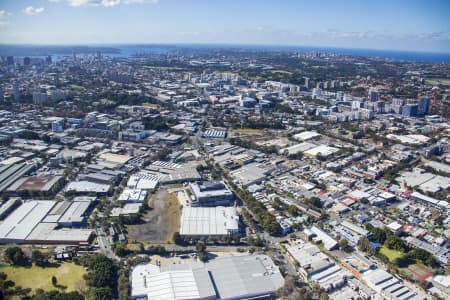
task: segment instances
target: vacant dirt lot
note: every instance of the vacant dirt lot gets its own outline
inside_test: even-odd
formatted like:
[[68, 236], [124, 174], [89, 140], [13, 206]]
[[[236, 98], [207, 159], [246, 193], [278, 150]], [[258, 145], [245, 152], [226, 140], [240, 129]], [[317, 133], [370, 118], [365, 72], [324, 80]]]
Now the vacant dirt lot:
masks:
[[158, 244], [171, 242], [173, 233], [178, 230], [181, 210], [175, 193], [170, 193], [165, 189], [160, 189], [151, 199], [149, 204], [153, 209], [149, 210], [142, 218], [143, 223], [136, 225], [127, 225], [128, 235], [128, 239], [131, 244], [135, 241], [146, 244]]

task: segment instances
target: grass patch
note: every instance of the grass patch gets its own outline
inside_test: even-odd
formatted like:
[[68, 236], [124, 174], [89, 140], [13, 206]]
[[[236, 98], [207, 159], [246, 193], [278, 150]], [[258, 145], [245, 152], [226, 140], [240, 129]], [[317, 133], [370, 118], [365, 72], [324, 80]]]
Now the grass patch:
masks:
[[234, 132], [242, 134], [263, 134], [266, 132], [262, 129], [258, 129], [246, 128], [238, 128], [233, 130]]
[[293, 73], [285, 70], [273, 70], [272, 73], [285, 74], [289, 74], [289, 75]]
[[395, 259], [403, 256], [403, 253], [399, 251], [387, 248], [388, 247], [382, 246], [381, 246], [379, 250], [380, 253], [384, 255], [388, 258], [390, 262], [393, 262]]
[[75, 84], [72, 84], [68, 85], [68, 88], [73, 90], [77, 90], [84, 89], [83, 87]]
[[439, 85], [450, 86], [450, 79], [446, 78], [430, 78], [425, 80], [426, 83], [432, 85]]
[[172, 240], [173, 233], [179, 230], [180, 220], [181, 213], [180, 206], [176, 193], [172, 193], [168, 195], [168, 201], [169, 205], [167, 209], [164, 214], [164, 219], [165, 217], [168, 221], [167, 225], [169, 230], [168, 229], [168, 234], [166, 238], [167, 242]]
[[141, 249], [140, 245], [142, 244], [136, 243], [128, 243], [126, 246], [127, 249], [131, 251], [140, 251]]
[[148, 69], [163, 70], [177, 71], [181, 71], [185, 69], [178, 67], [174, 67], [158, 66], [143, 66], [144, 69]]
[[45, 290], [43, 291], [57, 290], [57, 288], [53, 286], [51, 280], [52, 276], [56, 276], [58, 284], [67, 287], [66, 292], [75, 291], [80, 291], [86, 289], [86, 284], [83, 278], [83, 276], [86, 272], [82, 266], [79, 266], [72, 263], [62, 263], [58, 268], [50, 267], [44, 268], [36, 266], [28, 267], [4, 266], [0, 266], [0, 272], [7, 273], [8, 279], [14, 281], [16, 286], [20, 286], [24, 288], [30, 288], [34, 291], [39, 288]]

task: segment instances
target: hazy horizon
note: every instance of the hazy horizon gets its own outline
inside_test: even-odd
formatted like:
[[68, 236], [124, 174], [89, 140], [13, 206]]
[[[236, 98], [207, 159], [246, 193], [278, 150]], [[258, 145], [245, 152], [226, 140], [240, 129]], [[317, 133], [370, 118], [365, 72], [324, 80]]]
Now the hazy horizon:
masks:
[[223, 43], [179, 43], [175, 42], [171, 43], [154, 43], [150, 42], [128, 43], [87, 43], [83, 44], [79, 43], [51, 44], [25, 43], [18, 44], [10, 43], [4, 43], [0, 42], [0, 46], [29, 47], [105, 47], [114, 48], [138, 46], [148, 47], [173, 46], [198, 47], [212, 47], [235, 48], [246, 48], [250, 49], [255, 48], [267, 48], [289, 50], [294, 50], [303, 48], [306, 50], [315, 50], [313, 49], [322, 50], [361, 50], [387, 52], [412, 53], [445, 54], [450, 54], [450, 51], [447, 52], [443, 51], [401, 49], [377, 48], [349, 47], [319, 46], [315, 45], [275, 44], [253, 44]]
[[92, 45], [193, 44], [284, 46], [361, 49], [444, 53], [450, 53], [450, 1], [441, 0], [425, 1], [416, 0], [408, 1], [403, 0], [370, 2], [353, 0], [339, 1], [324, 0], [315, 2], [287, 0], [279, 2], [270, 0], [252, 1], [190, 0], [181, 1], [173, 0], [45, 0], [21, 1], [6, 0], [0, 3], [0, 39], [2, 44], [22, 45]]

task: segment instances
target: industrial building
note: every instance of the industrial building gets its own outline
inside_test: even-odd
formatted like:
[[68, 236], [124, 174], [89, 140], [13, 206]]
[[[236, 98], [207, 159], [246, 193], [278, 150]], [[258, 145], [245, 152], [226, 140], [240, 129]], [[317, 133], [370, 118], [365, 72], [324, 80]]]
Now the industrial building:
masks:
[[75, 181], [71, 182], [67, 185], [66, 190], [67, 192], [72, 191], [76, 193], [83, 194], [95, 193], [98, 194], [104, 194], [108, 193], [111, 187], [110, 185], [106, 184], [101, 184], [89, 181], [83, 180], [81, 181]]
[[317, 283], [328, 292], [339, 289], [346, 285], [346, 279], [352, 277], [351, 273], [338, 265], [326, 255], [320, 251], [318, 247], [310, 243], [306, 243], [300, 240], [296, 240], [286, 247], [288, 254], [292, 260], [298, 263], [299, 267], [299, 272], [303, 279], [309, 281]]
[[218, 258], [206, 263], [198, 262], [164, 266], [160, 267], [150, 264], [137, 265], [131, 272], [131, 282], [132, 288], [131, 295], [133, 299], [162, 300], [182, 299], [197, 300], [207, 300], [268, 299], [274, 297], [276, 290], [283, 286], [284, 279], [278, 268], [267, 255], [245, 255], [239, 256]]
[[35, 167], [35, 166], [31, 164], [22, 163], [18, 163], [16, 164], [4, 165], [0, 166], [0, 193], [4, 191], [10, 186], [18, 180], [18, 179], [32, 171]]
[[146, 190], [136, 189], [125, 188], [122, 192], [118, 198], [119, 201], [125, 203], [141, 203], [145, 201], [147, 199], [148, 193]]
[[227, 133], [226, 130], [209, 129], [205, 131], [203, 135], [206, 138], [212, 139], [214, 138], [219, 139], [223, 139], [225, 138]]
[[162, 176], [160, 175], [154, 174], [148, 171], [143, 170], [131, 175], [127, 183], [127, 187], [131, 189], [138, 189], [145, 190], [149, 192], [151, 192], [155, 190]]
[[190, 184], [190, 189], [192, 193], [193, 198], [191, 201], [191, 206], [211, 206], [226, 205], [230, 205], [234, 199], [234, 194], [223, 181], [218, 182], [196, 182]]
[[146, 168], [146, 169], [152, 172], [153, 176], [158, 176], [160, 184], [168, 184], [189, 182], [198, 181], [202, 179], [196, 168], [199, 163], [189, 163], [181, 164], [162, 161], [156, 161]]
[[294, 135], [293, 137], [298, 140], [302, 141], [306, 141], [320, 138], [321, 136], [322, 135], [314, 131], [305, 131]]
[[19, 179], [12, 184], [7, 190], [9, 192], [27, 191], [32, 192], [40, 192], [47, 193], [52, 191], [58, 184], [63, 178], [62, 176], [32, 176], [28, 177], [24, 177]]
[[355, 246], [357, 245], [361, 237], [368, 237], [370, 234], [370, 232], [360, 226], [354, 224], [345, 220], [339, 224], [335, 225], [334, 230], [337, 232], [351, 244], [349, 245]]
[[234, 207], [227, 207], [220, 206], [216, 207], [183, 207], [180, 224], [180, 228], [179, 232], [181, 236], [194, 238], [211, 237], [218, 237], [227, 236], [239, 233], [239, 217]]
[[389, 299], [402, 300], [423, 300], [415, 292], [404, 285], [395, 277], [389, 273], [383, 270], [378, 268], [378, 269], [368, 271], [363, 274], [362, 278], [366, 283], [367, 285], [378, 293]]
[[57, 229], [60, 227], [69, 226], [67, 227], [82, 226], [88, 216], [91, 201], [78, 199], [80, 201], [66, 202], [59, 202], [47, 200], [34, 200], [25, 202], [11, 213], [0, 225], [0, 243], [37, 243], [48, 244], [52, 243], [61, 244], [72, 244], [85, 243], [89, 241], [92, 235], [92, 230], [79, 228], [67, 228]]
[[339, 150], [337, 148], [325, 145], [319, 145], [319, 146], [309, 149], [303, 152], [304, 155], [308, 157], [319, 157], [317, 156], [327, 157], [333, 154]]
[[250, 163], [230, 172], [230, 176], [232, 177], [234, 182], [239, 184], [244, 187], [247, 187], [256, 184], [260, 183], [266, 179], [267, 177], [268, 170], [264, 169], [257, 163]]

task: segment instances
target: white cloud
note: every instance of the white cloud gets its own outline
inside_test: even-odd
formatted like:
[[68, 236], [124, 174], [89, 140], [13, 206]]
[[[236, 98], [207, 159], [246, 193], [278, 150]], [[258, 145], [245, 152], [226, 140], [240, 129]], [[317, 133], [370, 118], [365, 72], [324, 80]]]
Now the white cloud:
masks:
[[5, 10], [0, 10], [0, 27], [3, 27], [9, 24], [9, 18], [12, 14], [9, 12]]
[[[89, 5], [92, 6], [100, 6], [109, 7], [116, 6], [122, 4], [142, 4], [146, 3], [155, 4], [159, 2], [159, 0], [66, 0], [69, 4], [71, 6], [77, 7]], [[60, 1], [58, 0], [49, 0], [52, 1]]]
[[43, 12], [44, 12], [45, 9], [42, 7], [37, 7], [30, 6], [26, 7], [23, 11], [25, 13], [29, 15], [37, 15]]

